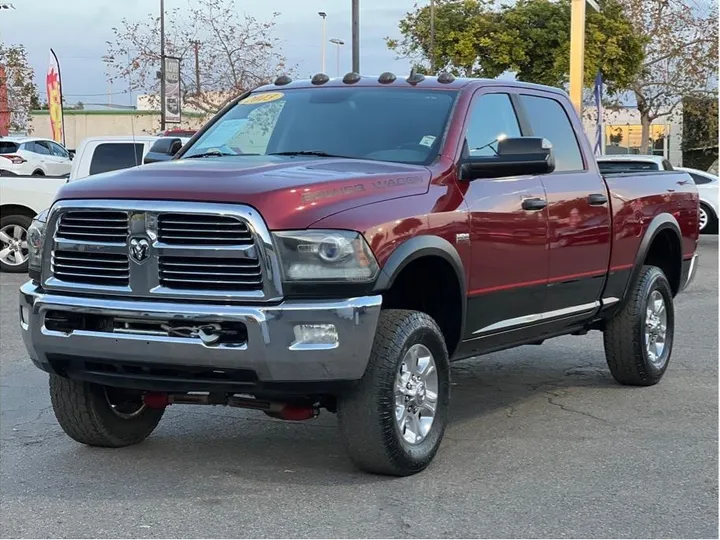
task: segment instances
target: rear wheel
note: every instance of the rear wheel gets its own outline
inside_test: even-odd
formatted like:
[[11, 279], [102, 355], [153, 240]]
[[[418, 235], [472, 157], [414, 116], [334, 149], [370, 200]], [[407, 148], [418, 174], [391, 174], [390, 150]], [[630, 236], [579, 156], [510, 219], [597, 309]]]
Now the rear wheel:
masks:
[[108, 447], [121, 447], [139, 443], [151, 434], [161, 419], [165, 409], [148, 408], [143, 401], [142, 392], [110, 387], [66, 378], [50, 374], [50, 387], [51, 401], [56, 418], [66, 434], [78, 442], [91, 446]]
[[699, 210], [699, 232], [705, 234], [714, 234], [718, 232], [718, 220], [713, 211], [710, 207], [702, 203], [701, 202]]
[[381, 313], [370, 359], [363, 378], [351, 393], [338, 399], [338, 417], [340, 429], [348, 452], [355, 465], [368, 472], [400, 476], [407, 476], [421, 471], [427, 467], [437, 453], [447, 424], [450, 389], [450, 372], [448, 355], [442, 334], [433, 319], [424, 313], [401, 310], [386, 310]]
[[27, 232], [32, 222], [32, 218], [25, 215], [19, 214], [15, 215], [4, 216], [0, 220], [0, 269], [5, 272], [20, 273], [27, 273], [28, 269], [28, 255]]
[[32, 174], [32, 176], [45, 176], [45, 174], [42, 170], [38, 169], [39, 170], [35, 170]]
[[604, 333], [604, 341], [607, 363], [614, 378], [621, 384], [647, 386], [655, 384], [660, 381], [666, 370], [671, 356], [674, 333], [674, 309], [672, 291], [664, 273], [656, 266], [644, 266], [637, 281], [630, 292], [627, 303], [607, 324]]

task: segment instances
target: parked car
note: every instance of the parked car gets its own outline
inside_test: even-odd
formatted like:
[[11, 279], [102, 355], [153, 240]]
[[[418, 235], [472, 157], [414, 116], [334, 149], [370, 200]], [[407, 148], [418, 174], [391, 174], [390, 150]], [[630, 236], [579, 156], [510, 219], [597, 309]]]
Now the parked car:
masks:
[[598, 165], [601, 173], [609, 173], [621, 171], [627, 172], [638, 171], [671, 171], [675, 169], [666, 158], [660, 156], [646, 155], [605, 155], [597, 158]]
[[33, 137], [0, 137], [0, 168], [5, 174], [1, 176], [11, 175], [36, 176], [54, 176], [59, 177], [69, 175], [72, 164], [72, 159], [66, 148], [52, 140]]
[[63, 186], [50, 210], [37, 217], [30, 231], [30, 278], [19, 293], [21, 332], [32, 362], [47, 373], [53, 409], [62, 429], [75, 440], [91, 446], [122, 447], [149, 437], [170, 404], [227, 405], [254, 409], [284, 420], [309, 420], [323, 408], [336, 413], [343, 442], [354, 464], [368, 472], [408, 476], [426, 468], [438, 450], [450, 417], [450, 362], [569, 334], [602, 331], [609, 372], [622, 385], [650, 386], [659, 382], [668, 367], [675, 336], [674, 297], [688, 286], [697, 269], [698, 192], [686, 172], [658, 171], [601, 175], [581, 123], [566, 94], [558, 89], [519, 82], [420, 76], [364, 78], [351, 74], [342, 79], [287, 82], [287, 77], [236, 99], [178, 152], [170, 148], [165, 162], [108, 173]]
[[[30, 177], [13, 175], [9, 177], [0, 177], [0, 271], [7, 272], [26, 273], [28, 257], [27, 240], [27, 231], [34, 217], [52, 204], [59, 188], [67, 182], [69, 177]], [[135, 166], [142, 163], [155, 142], [165, 140], [181, 140], [184, 144], [189, 138], [134, 137], [100, 137], [85, 139], [81, 144], [72, 165], [69, 180], [73, 181], [104, 172]], [[0, 146], [5, 143], [7, 139], [0, 139]]]
[[718, 196], [719, 187], [718, 180], [718, 176], [707, 172], [689, 168], [679, 167], [676, 169], [688, 173], [692, 178], [699, 192], [700, 202], [699, 216], [700, 232], [703, 233], [716, 234], [718, 231], [718, 217], [719, 213]]

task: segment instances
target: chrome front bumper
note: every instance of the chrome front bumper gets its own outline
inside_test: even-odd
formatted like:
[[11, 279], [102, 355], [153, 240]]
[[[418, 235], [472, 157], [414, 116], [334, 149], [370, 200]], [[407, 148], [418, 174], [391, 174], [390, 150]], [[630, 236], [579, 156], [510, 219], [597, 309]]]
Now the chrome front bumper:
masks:
[[[157, 367], [167, 365], [205, 367], [209, 369], [233, 369], [253, 371], [260, 382], [347, 381], [361, 379], [367, 365], [381, 307], [382, 296], [370, 296], [337, 301], [287, 301], [275, 306], [244, 306], [93, 298], [47, 293], [31, 281], [20, 288], [20, 318], [23, 340], [33, 361], [45, 369], [55, 357], [108, 360]], [[208, 345], [198, 338], [82, 330], [66, 332], [47, 329], [45, 316], [50, 310], [96, 316], [138, 319], [149, 322], [170, 320], [190, 325], [215, 321], [245, 324], [248, 337], [242, 345]], [[332, 323], [337, 331], [337, 344], [296, 344], [294, 326]]]

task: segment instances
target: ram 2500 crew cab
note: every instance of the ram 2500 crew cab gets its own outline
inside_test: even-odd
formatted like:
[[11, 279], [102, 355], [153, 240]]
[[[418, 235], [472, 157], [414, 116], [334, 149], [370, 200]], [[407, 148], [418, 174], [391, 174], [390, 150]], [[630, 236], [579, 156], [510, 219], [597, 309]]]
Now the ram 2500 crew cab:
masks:
[[449, 419], [451, 361], [570, 334], [601, 330], [610, 374], [622, 385], [652, 385], [659, 381], [668, 367], [674, 340], [674, 300], [694, 275], [698, 237], [698, 192], [684, 172], [656, 172], [602, 176], [566, 93], [547, 87], [503, 81], [384, 74], [378, 79], [349, 74], [341, 80], [319, 75], [308, 81], [277, 80], [233, 101], [170, 159], [63, 185], [52, 207], [36, 219], [30, 230], [30, 279], [19, 294], [22, 334], [32, 361], [47, 373], [56, 418], [69, 437], [92, 446], [119, 447], [140, 442], [152, 432], [170, 404], [217, 404], [253, 408], [285, 420], [311, 419], [323, 408], [335, 413], [352, 462], [366, 471], [405, 476], [424, 469], [436, 455]]

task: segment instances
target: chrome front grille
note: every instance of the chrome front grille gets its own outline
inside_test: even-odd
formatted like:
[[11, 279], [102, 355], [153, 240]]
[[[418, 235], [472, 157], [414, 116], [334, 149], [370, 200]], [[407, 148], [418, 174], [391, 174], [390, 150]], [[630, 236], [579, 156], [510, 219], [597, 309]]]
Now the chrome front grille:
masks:
[[283, 297], [278, 262], [267, 225], [253, 208], [241, 205], [160, 201], [95, 200], [70, 200], [56, 202], [48, 216], [46, 250], [43, 260], [42, 284], [48, 290], [143, 298], [227, 301], [235, 299], [245, 299], [256, 302], [277, 301]]
[[251, 245], [253, 241], [253, 236], [247, 224], [243, 221], [235, 217], [226, 216], [189, 214], [169, 214], [161, 214], [158, 218], [158, 239], [162, 242], [168, 244], [200, 244], [223, 245]]
[[129, 282], [129, 260], [127, 255], [95, 252], [87, 252], [56, 250], [52, 252], [52, 272], [57, 278], [67, 282], [99, 285], [120, 286], [127, 286]]
[[129, 221], [127, 212], [101, 211], [71, 211], [62, 215], [58, 225], [57, 237], [65, 239], [92, 242], [115, 243], [125, 244], [129, 233]]
[[159, 280], [161, 285], [171, 288], [211, 290], [230, 290], [234, 291], [251, 290], [261, 290], [263, 281], [260, 262], [256, 259], [213, 258], [198, 257], [161, 256], [159, 260]]

